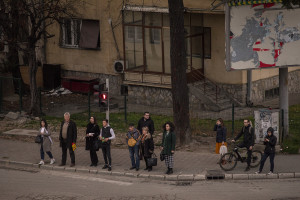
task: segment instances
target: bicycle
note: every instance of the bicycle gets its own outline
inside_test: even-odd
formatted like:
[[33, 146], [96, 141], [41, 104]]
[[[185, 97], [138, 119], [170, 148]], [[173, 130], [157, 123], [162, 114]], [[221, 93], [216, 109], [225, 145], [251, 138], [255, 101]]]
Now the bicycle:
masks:
[[[219, 164], [222, 170], [223, 169], [225, 171], [229, 171], [233, 170], [236, 166], [238, 161], [242, 162], [243, 163], [247, 161], [247, 157], [242, 157], [240, 153], [238, 152], [239, 148], [239, 147], [233, 145], [231, 146], [234, 146], [233, 151], [231, 152], [226, 153], [221, 156]], [[262, 152], [258, 150], [253, 150], [252, 153], [250, 167], [253, 168], [257, 167], [259, 165], [262, 158]]]

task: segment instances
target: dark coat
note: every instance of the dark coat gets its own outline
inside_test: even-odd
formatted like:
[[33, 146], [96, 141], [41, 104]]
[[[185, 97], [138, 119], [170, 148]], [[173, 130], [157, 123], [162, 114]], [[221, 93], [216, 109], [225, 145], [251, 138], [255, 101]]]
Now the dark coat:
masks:
[[[248, 149], [250, 146], [254, 146], [255, 135], [254, 134], [254, 128], [250, 126], [246, 126], [248, 127], [243, 127], [240, 133], [236, 136], [234, 140], [236, 141], [237, 140], [242, 136], [244, 136], [243, 139], [243, 143]], [[249, 131], [250, 128], [250, 133]]]
[[265, 139], [269, 139], [269, 142], [265, 141], [264, 142], [265, 148], [264, 152], [267, 153], [272, 154], [270, 153], [275, 153], [275, 146], [277, 141], [277, 137], [276, 136], [272, 134], [271, 136], [267, 135], [265, 138]]
[[150, 158], [154, 151], [154, 142], [152, 137], [150, 133], [148, 133], [145, 137], [144, 141], [141, 142], [141, 146], [144, 157]]
[[142, 129], [143, 127], [147, 127], [149, 128], [149, 132], [152, 136], [155, 130], [154, 127], [154, 123], [152, 119], [150, 118], [145, 121], [143, 116], [138, 122], [137, 128], [141, 134], [142, 133]]
[[214, 131], [218, 132], [216, 134], [216, 142], [219, 143], [226, 142], [226, 135], [227, 131], [226, 127], [222, 127], [222, 126], [215, 125], [214, 127]]
[[60, 147], [62, 147], [62, 142], [65, 142], [67, 143], [67, 148], [72, 148], [72, 143], [76, 143], [77, 137], [77, 128], [75, 122], [74, 122], [70, 120], [69, 123], [67, 131], [67, 137], [66, 142], [62, 137], [62, 129], [64, 124], [64, 120], [61, 124], [60, 134], [59, 137], [60, 143]]
[[163, 133], [162, 144], [163, 149], [162, 153], [166, 155], [170, 155], [172, 154], [171, 151], [175, 151], [176, 140], [176, 136], [174, 132], [170, 132], [168, 135], [167, 132], [165, 132]]
[[94, 133], [95, 134], [91, 137], [86, 137], [86, 150], [90, 150], [93, 149], [93, 142], [98, 139], [98, 138], [100, 134], [100, 130], [98, 125], [96, 124], [89, 123], [87, 126], [86, 133], [86, 134], [90, 133]]

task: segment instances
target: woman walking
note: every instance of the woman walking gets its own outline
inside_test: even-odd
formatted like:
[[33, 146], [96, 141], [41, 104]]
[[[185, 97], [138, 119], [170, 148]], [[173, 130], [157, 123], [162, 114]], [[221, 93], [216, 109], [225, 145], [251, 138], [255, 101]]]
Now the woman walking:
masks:
[[167, 168], [166, 174], [171, 174], [173, 173], [174, 159], [175, 148], [176, 140], [176, 136], [174, 132], [175, 127], [173, 123], [171, 122], [166, 122], [163, 126], [164, 134], [163, 132], [162, 145], [162, 154], [163, 154], [165, 158], [165, 163]]
[[224, 125], [223, 119], [222, 118], [218, 118], [216, 123], [214, 127], [214, 131], [216, 131], [216, 144], [215, 153], [217, 154], [221, 153], [219, 151], [221, 146], [223, 145], [227, 146], [226, 140], [226, 136], [227, 130], [225, 126]]
[[153, 139], [150, 133], [149, 134], [149, 129], [148, 127], [144, 127], [142, 128], [142, 132], [141, 147], [142, 153], [145, 161], [146, 167], [144, 170], [152, 171], [152, 166], [149, 166], [146, 159], [151, 158], [151, 157], [154, 151], [154, 144]]
[[99, 134], [100, 136], [100, 131], [99, 127], [96, 122], [96, 118], [92, 116], [91, 115], [89, 124], [87, 125], [86, 134], [86, 150], [89, 150], [90, 152], [91, 165], [89, 166], [94, 166], [96, 167], [98, 163], [98, 159], [96, 151], [98, 150], [94, 148], [94, 143], [98, 138]]
[[42, 119], [40, 122], [40, 127], [38, 136], [39, 134], [41, 137], [41, 143], [40, 152], [41, 160], [39, 163], [39, 165], [44, 165], [45, 163], [44, 161], [45, 151], [50, 158], [51, 159], [50, 164], [54, 164], [55, 162], [55, 158], [54, 160], [53, 156], [51, 152], [51, 147], [53, 143], [53, 142], [50, 135], [51, 135], [50, 131], [48, 129], [48, 125], [46, 121], [47, 120]]

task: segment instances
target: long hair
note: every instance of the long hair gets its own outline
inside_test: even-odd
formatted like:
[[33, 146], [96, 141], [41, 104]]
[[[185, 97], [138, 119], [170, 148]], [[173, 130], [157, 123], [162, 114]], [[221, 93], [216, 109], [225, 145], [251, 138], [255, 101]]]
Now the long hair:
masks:
[[167, 123], [170, 127], [170, 132], [173, 132], [175, 129], [175, 125], [171, 122], [170, 121], [166, 122], [163, 126], [164, 133], [165, 132], [167, 131], [166, 128]]
[[[94, 119], [94, 123], [96, 126], [97, 122], [95, 116], [93, 116], [89, 117]], [[90, 123], [91, 123], [91, 122], [90, 121]]]
[[41, 119], [40, 122], [40, 127], [42, 127], [41, 123], [44, 122], [45, 124], [45, 128], [48, 129], [48, 125], [46, 120], [45, 119]]
[[221, 127], [224, 128], [224, 122], [222, 118], [218, 118], [217, 120], [221, 122]]

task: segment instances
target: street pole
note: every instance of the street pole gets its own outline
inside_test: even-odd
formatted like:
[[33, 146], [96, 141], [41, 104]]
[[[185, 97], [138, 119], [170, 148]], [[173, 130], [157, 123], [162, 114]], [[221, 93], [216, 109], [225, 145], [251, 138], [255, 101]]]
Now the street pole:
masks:
[[288, 108], [289, 110], [288, 95], [288, 69], [287, 67], [285, 68], [279, 68], [279, 86], [280, 104], [280, 109], [282, 112], [283, 118], [282, 116], [283, 124], [283, 130], [282, 132], [284, 137], [288, 136], [289, 128], [289, 120], [288, 115], [289, 113]]
[[89, 91], [88, 94], [88, 110], [89, 120], [91, 116], [91, 110], [90, 101], [91, 91]]
[[253, 70], [249, 69], [247, 71], [247, 97], [246, 102], [248, 106], [251, 105], [251, 100], [252, 84], [252, 71]]
[[124, 109], [125, 121], [127, 124], [127, 97], [128, 96], [124, 95]]
[[106, 85], [108, 93], [108, 98], [107, 96], [108, 100], [107, 98], [107, 105], [108, 103], [107, 107], [106, 116], [106, 118], [109, 122], [109, 109], [110, 103], [109, 96], [110, 98], [109, 89], [109, 79], [106, 79]]
[[233, 102], [232, 104], [232, 139], [234, 136], [234, 125], [235, 115], [234, 117], [235, 111], [234, 113], [235, 106]]

